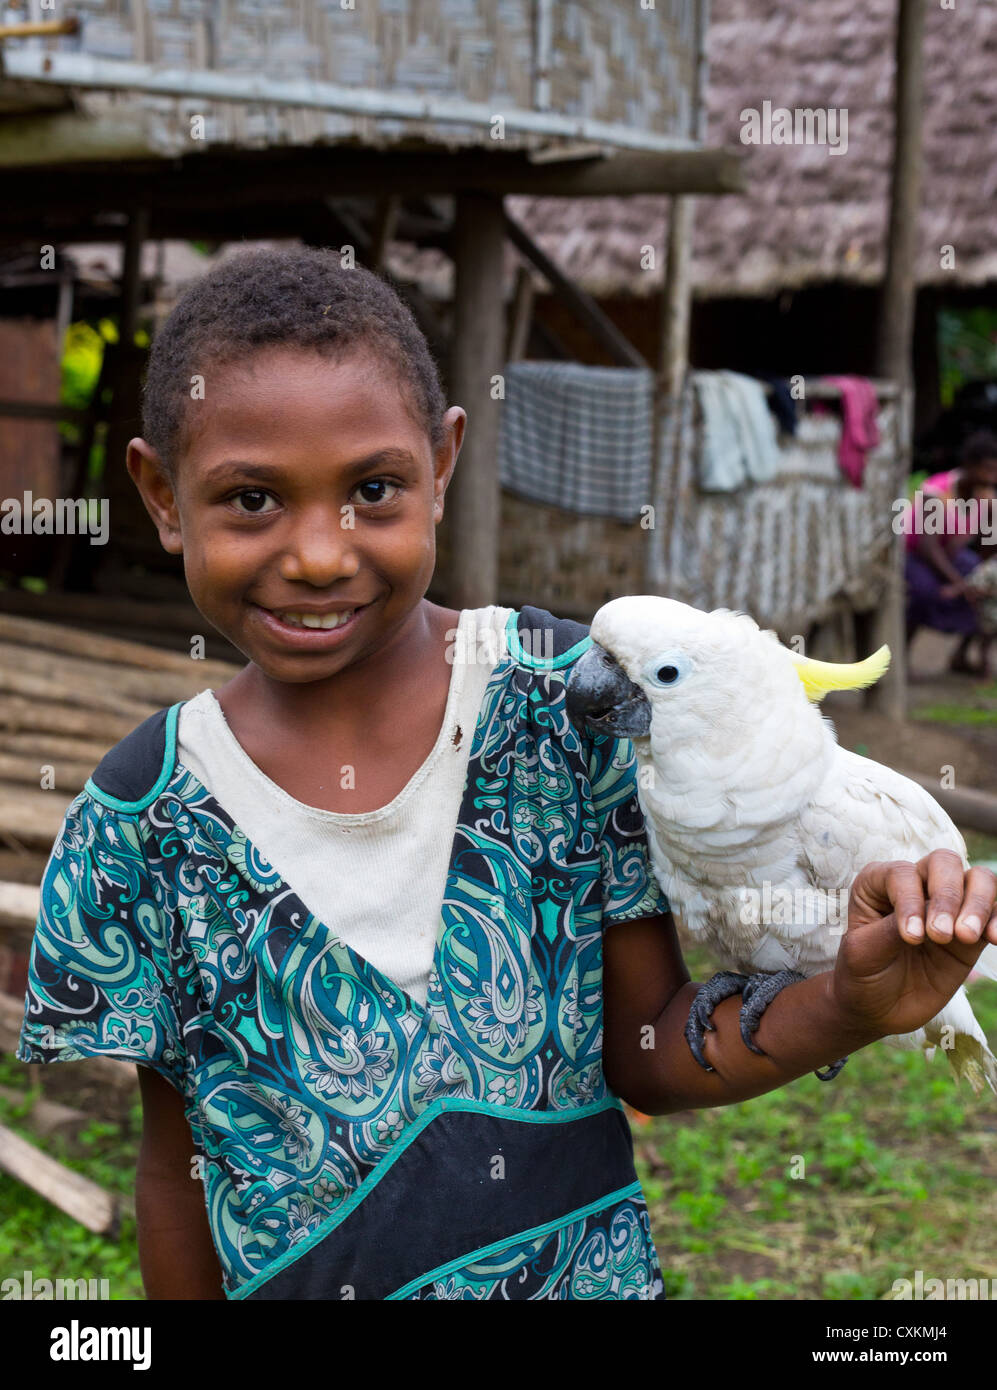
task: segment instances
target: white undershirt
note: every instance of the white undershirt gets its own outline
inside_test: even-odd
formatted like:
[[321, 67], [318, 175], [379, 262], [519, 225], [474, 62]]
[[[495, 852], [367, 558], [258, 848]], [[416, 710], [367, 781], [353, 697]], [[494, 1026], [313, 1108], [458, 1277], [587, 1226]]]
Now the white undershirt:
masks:
[[469, 752], [485, 687], [499, 660], [506, 654], [504, 631], [511, 609], [493, 606], [461, 610], [446, 708], [437, 741], [425, 761], [389, 804], [363, 813], [342, 813], [311, 807], [291, 797], [251, 760], [234, 735], [212, 690], [206, 689], [182, 706], [178, 724], [178, 759], [205, 787], [315, 917], [424, 1007], [453, 841], [466, 777]]

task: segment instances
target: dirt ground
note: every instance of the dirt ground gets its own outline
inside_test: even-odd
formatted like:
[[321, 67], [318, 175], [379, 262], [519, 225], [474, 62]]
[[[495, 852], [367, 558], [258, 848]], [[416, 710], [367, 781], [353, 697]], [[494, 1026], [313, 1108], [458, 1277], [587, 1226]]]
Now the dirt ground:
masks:
[[[942, 767], [952, 766], [956, 786], [997, 794], [997, 682], [948, 672], [948, 663], [957, 639], [924, 630], [916, 635], [908, 656], [908, 719], [903, 725], [865, 709], [861, 693], [837, 693], [826, 698], [821, 709], [834, 723], [841, 745], [904, 772], [916, 772], [925, 776], [940, 776]], [[959, 706], [965, 713], [960, 719]]]

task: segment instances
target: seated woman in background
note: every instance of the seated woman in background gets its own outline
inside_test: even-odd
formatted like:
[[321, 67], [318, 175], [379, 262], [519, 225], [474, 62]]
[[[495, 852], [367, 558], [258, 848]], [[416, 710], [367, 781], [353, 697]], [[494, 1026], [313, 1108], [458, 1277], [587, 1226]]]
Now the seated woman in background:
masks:
[[[989, 674], [988, 653], [991, 637], [981, 629], [977, 607], [982, 596], [972, 583], [972, 572], [985, 556], [970, 544], [984, 535], [993, 544], [994, 502], [997, 497], [997, 435], [979, 431], [963, 443], [958, 467], [932, 475], [920, 487], [924, 497], [951, 501], [975, 499], [981, 505], [974, 508], [945, 508], [943, 524], [933, 515], [932, 534], [916, 534], [912, 526], [906, 537], [907, 643], [922, 626], [946, 633], [961, 634], [962, 638], [951, 660], [950, 670], [972, 674]], [[977, 662], [970, 661], [969, 648], [975, 637], [981, 647]]]

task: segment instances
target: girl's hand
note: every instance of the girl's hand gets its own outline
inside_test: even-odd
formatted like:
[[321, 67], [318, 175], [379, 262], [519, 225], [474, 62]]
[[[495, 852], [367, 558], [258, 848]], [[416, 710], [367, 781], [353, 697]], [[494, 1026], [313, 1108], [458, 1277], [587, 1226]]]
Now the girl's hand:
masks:
[[942, 586], [939, 591], [940, 597], [947, 599], [954, 598], [961, 595], [968, 598], [966, 583], [961, 579]]
[[997, 944], [997, 878], [992, 871], [977, 866], [965, 871], [956, 852], [936, 849], [916, 864], [903, 861], [869, 864], [860, 871], [849, 894], [848, 927], [837, 954], [832, 987], [839, 1009], [860, 1028], [874, 1029], [882, 1036], [913, 1032], [937, 1014], [966, 979], [986, 944]]

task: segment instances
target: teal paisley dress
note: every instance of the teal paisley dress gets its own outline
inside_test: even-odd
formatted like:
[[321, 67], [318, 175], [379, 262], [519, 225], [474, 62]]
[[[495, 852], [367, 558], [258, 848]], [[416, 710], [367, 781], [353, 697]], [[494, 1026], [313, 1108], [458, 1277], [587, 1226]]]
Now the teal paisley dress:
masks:
[[669, 906], [651, 874], [631, 743], [604, 736], [580, 738], [564, 711], [564, 680], [590, 641], [586, 627], [530, 606], [511, 613], [504, 648], [479, 707], [424, 1008], [317, 919], [176, 755], [177, 705], [157, 713], [110, 751], [70, 806], [45, 871], [18, 1056], [25, 1063], [110, 1055], [151, 1066], [181, 1093], [198, 1150], [197, 1168], [227, 1296], [234, 1299], [661, 1299], [665, 1295], [625, 1116], [602, 1071], [602, 934], [613, 922], [665, 913]]

